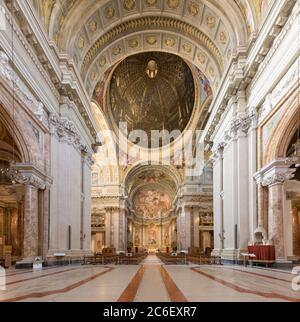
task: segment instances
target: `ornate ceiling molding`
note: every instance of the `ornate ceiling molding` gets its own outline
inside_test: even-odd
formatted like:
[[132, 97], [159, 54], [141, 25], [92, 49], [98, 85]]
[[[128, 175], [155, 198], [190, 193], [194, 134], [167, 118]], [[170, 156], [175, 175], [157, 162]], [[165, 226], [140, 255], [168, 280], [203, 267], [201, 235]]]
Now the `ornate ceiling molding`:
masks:
[[213, 57], [215, 57], [221, 71], [224, 69], [224, 61], [221, 52], [211, 39], [201, 31], [192, 25], [177, 19], [162, 17], [144, 17], [122, 23], [104, 34], [94, 43], [85, 56], [81, 68], [81, 76], [84, 78], [90, 66], [98, 56], [100, 52], [104, 50], [111, 42], [127, 35], [131, 31], [155, 30], [160, 29], [166, 31], [166, 30], [178, 32], [187, 36], [202, 46], [206, 48]]
[[[243, 44], [247, 41], [247, 28], [245, 18], [238, 6], [233, 1], [226, 4], [226, 8], [216, 0], [196, 0], [198, 1], [184, 0], [173, 1], [165, 0], [133, 0], [71, 1], [61, 0], [62, 5], [57, 4], [55, 7], [61, 7], [61, 10], [53, 10], [51, 19], [53, 24], [49, 31], [50, 37], [58, 43], [58, 47], [71, 53], [74, 43], [74, 37], [79, 34], [83, 37], [81, 43], [85, 48], [88, 43], [93, 42], [103, 31], [107, 31], [124, 21], [143, 16], [163, 16], [171, 18], [176, 18], [191, 24], [202, 30], [220, 46], [222, 50], [226, 48], [227, 40], [231, 43], [234, 48]], [[75, 5], [70, 6], [68, 2], [75, 2]], [[64, 8], [69, 6], [70, 10], [67, 12]], [[74, 25], [74, 21], [79, 22]]]
[[131, 168], [126, 174], [124, 182], [124, 186], [128, 187], [128, 196], [132, 196], [140, 189], [147, 187], [163, 186], [169, 191], [171, 196], [176, 192], [182, 181], [179, 174], [177, 170], [171, 167], [156, 165], [142, 165]]

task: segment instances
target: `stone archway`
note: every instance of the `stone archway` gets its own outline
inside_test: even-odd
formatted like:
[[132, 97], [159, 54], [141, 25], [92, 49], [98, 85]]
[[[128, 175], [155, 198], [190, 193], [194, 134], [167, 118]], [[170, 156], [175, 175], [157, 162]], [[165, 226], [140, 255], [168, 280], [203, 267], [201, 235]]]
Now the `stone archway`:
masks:
[[4, 83], [1, 87], [0, 98], [0, 120], [2, 131], [2, 139], [0, 145], [0, 160], [2, 171], [0, 186], [0, 203], [2, 223], [0, 258], [12, 256], [7, 262], [7, 266], [16, 263], [20, 263], [20, 267], [31, 267], [35, 256], [46, 257], [48, 246], [49, 189], [52, 181], [48, 175], [50, 164], [46, 157], [50, 154], [49, 137], [49, 132], [38, 120], [35, 115], [29, 113], [24, 105], [16, 98], [12, 107], [12, 95], [9, 88]]
[[154, 252], [158, 250], [164, 252], [170, 252], [177, 247], [177, 220], [174, 205], [176, 194], [180, 185], [181, 181], [179, 173], [167, 166], [140, 164], [130, 169], [127, 173], [124, 182], [127, 192], [131, 217], [129, 222], [130, 232], [128, 236], [128, 242], [135, 252], [143, 251]]
[[7, 168], [8, 170], [12, 161], [22, 162], [22, 157], [17, 144], [5, 125], [2, 119], [0, 119], [0, 258], [6, 258], [6, 265], [9, 266], [12, 257], [14, 259], [18, 259], [22, 256], [23, 246], [22, 240], [21, 240], [23, 228], [23, 213], [24, 193], [24, 189], [23, 185], [19, 185], [13, 184], [12, 180], [6, 174]]
[[297, 254], [298, 236], [298, 213], [297, 209], [298, 205], [297, 199], [300, 191], [300, 183], [295, 179], [296, 169], [294, 159], [288, 154], [295, 138], [295, 134], [299, 126], [298, 119], [297, 86], [295, 85], [290, 92], [288, 96], [277, 105], [269, 119], [265, 121], [261, 128], [262, 133], [269, 127], [271, 134], [267, 140], [265, 148], [260, 151], [261, 155], [260, 159], [262, 167], [255, 177], [258, 184], [258, 227], [266, 232], [267, 238], [266, 243], [271, 243], [275, 245], [277, 260], [286, 260]]

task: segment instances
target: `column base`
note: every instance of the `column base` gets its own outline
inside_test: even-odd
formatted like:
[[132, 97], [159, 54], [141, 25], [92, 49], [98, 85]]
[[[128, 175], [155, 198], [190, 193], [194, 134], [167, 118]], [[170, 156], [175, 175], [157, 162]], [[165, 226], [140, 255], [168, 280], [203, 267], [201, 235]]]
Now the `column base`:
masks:
[[276, 259], [276, 260], [273, 266], [274, 268], [283, 269], [290, 269], [292, 272], [292, 270], [294, 266], [294, 264], [292, 260], [280, 259]]
[[[35, 261], [36, 257], [32, 257], [28, 258], [25, 258], [20, 261], [16, 262], [15, 267], [17, 269], [33, 269], [33, 265]], [[44, 267], [44, 263], [42, 260], [41, 262], [43, 265]]]
[[215, 249], [213, 250], [211, 255], [214, 256], [221, 256], [222, 252], [222, 250], [220, 249]]
[[47, 255], [46, 258], [45, 262], [45, 266], [61, 266], [73, 264], [77, 264], [82, 263], [84, 256], [92, 256], [93, 252], [90, 250], [73, 250], [69, 251], [63, 250], [50, 250]]
[[218, 256], [222, 257], [222, 262], [225, 264], [231, 264], [229, 265], [235, 264], [242, 265], [243, 263], [243, 258], [241, 255], [242, 253], [246, 253], [249, 251], [238, 249], [239, 250], [233, 249], [222, 249], [224, 250], [218, 249], [214, 249], [213, 253], [212, 251], [212, 256]]

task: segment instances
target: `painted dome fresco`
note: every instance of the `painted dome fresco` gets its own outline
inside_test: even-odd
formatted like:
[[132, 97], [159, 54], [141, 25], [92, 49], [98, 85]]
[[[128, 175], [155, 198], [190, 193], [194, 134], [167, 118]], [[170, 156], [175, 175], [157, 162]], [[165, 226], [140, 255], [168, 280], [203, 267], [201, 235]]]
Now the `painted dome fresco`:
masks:
[[149, 52], [128, 57], [119, 64], [113, 73], [110, 84], [108, 95], [108, 103], [111, 116], [115, 124], [119, 126], [120, 122], [126, 122], [128, 131], [142, 130], [146, 132], [149, 139], [151, 136], [151, 130], [157, 131], [168, 130], [170, 133], [175, 130], [184, 131], [188, 124], [193, 112], [195, 101], [195, 87], [193, 75], [189, 67], [185, 61], [179, 57], [171, 54], [154, 52]]

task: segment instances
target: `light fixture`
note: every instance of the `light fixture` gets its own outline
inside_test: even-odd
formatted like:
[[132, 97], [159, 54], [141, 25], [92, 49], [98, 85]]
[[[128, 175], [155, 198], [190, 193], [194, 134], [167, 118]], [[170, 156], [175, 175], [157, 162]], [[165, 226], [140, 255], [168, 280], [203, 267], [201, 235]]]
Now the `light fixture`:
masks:
[[148, 63], [146, 71], [147, 74], [150, 79], [154, 79], [157, 76], [158, 72], [158, 66], [156, 61], [154, 60], [150, 60]]

